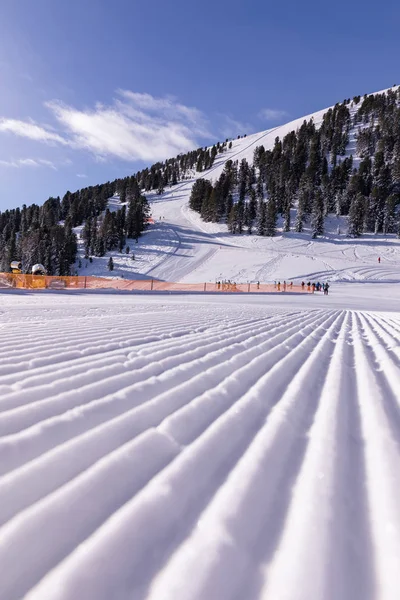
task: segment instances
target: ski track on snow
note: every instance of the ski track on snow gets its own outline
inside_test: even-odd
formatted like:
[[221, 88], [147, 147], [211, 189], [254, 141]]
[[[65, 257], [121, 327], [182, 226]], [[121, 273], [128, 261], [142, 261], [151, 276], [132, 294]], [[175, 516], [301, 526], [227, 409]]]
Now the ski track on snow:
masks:
[[[133, 319], [126, 304], [83, 306], [81, 312], [44, 305], [39, 317], [21, 330], [16, 328], [12, 306], [0, 316], [0, 600], [89, 599], [182, 600], [394, 600], [400, 597], [400, 513], [398, 494], [400, 487], [400, 314], [321, 309], [305, 310], [266, 306], [168, 303], [162, 300], [154, 305], [136, 304]], [[26, 320], [32, 314], [27, 301]]]

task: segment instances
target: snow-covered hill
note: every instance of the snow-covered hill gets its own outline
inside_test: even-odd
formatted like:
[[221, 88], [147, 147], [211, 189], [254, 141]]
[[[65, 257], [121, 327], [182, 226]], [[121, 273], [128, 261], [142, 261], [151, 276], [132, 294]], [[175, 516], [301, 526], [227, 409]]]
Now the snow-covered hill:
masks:
[[[215, 180], [220, 176], [228, 159], [241, 161], [244, 157], [251, 165], [255, 148], [261, 145], [267, 150], [273, 147], [276, 137], [282, 138], [288, 133], [295, 130], [306, 120], [312, 119], [317, 127], [321, 125], [325, 109], [273, 129], [234, 140], [230, 149], [218, 155], [212, 168], [167, 189], [162, 195], [148, 194], [155, 223], [151, 225], [136, 245], [134, 240], [126, 241], [135, 256], [112, 252], [101, 258], [93, 258], [93, 263], [84, 260], [82, 248], [80, 274], [136, 278], [155, 278], [172, 281], [202, 282], [225, 278], [240, 282], [255, 281], [269, 282], [278, 279], [324, 279], [332, 281], [375, 281], [400, 282], [400, 242], [395, 235], [365, 235], [360, 239], [355, 240], [347, 236], [347, 218], [333, 216], [325, 221], [325, 236], [313, 241], [309, 231], [283, 233], [281, 227], [277, 236], [269, 238], [252, 235], [233, 235], [228, 232], [226, 224], [204, 223], [196, 212], [189, 210], [188, 202], [193, 183], [199, 177]], [[356, 129], [351, 129], [347, 153], [355, 156], [355, 141]], [[109, 202], [111, 210], [116, 210], [120, 205], [118, 196], [114, 196]], [[115, 268], [111, 274], [107, 269], [109, 255], [113, 256]], [[351, 114], [356, 107], [350, 107]]]

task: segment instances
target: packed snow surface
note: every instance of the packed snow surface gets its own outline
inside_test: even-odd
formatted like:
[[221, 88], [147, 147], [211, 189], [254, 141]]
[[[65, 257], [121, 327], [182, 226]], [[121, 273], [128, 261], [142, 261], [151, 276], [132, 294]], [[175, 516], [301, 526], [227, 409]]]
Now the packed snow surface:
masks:
[[[365, 234], [359, 240], [347, 237], [346, 217], [337, 218], [333, 216], [326, 220], [327, 233], [323, 238], [311, 239], [311, 233], [281, 233], [275, 237], [262, 237], [255, 235], [233, 235], [227, 232], [226, 225], [203, 222], [197, 212], [189, 210], [188, 203], [193, 180], [172, 188], [162, 196], [149, 195], [154, 222], [136, 244], [134, 240], [128, 240], [130, 254], [112, 252], [100, 258], [94, 256], [93, 263], [81, 259], [82, 267], [79, 271], [79, 275], [102, 275], [140, 279], [152, 278], [167, 281], [181, 281], [190, 283], [213, 282], [224, 278], [241, 283], [261, 281], [265, 283], [277, 280], [317, 280], [334, 282], [359, 281], [400, 282], [400, 240], [393, 235], [381, 235]], [[110, 273], [107, 269], [109, 254], [113, 256], [114, 270]], [[132, 250], [135, 257], [132, 261]]]
[[400, 596], [400, 404], [400, 295], [397, 284], [357, 284], [332, 285], [332, 295], [150, 295], [65, 292], [4, 292], [0, 293], [0, 596], [1, 600], [40, 600], [398, 600]]
[[[158, 294], [0, 291], [0, 600], [398, 600], [400, 596], [400, 241], [393, 236], [364, 236], [358, 240], [348, 238], [346, 218], [328, 218], [324, 238], [312, 240], [309, 232], [282, 234], [272, 238], [228, 234], [226, 225], [205, 223], [187, 205], [196, 176], [217, 180], [227, 159], [252, 161], [255, 148], [262, 144], [267, 149], [303, 123], [299, 121], [233, 141], [232, 148], [217, 157], [212, 169], [193, 176], [160, 194], [148, 194], [154, 222], [137, 242], [129, 239], [130, 253], [112, 253], [115, 270], [107, 273], [109, 255], [86, 262], [80, 239], [80, 275], [98, 275], [195, 283], [229, 279], [237, 283], [280, 280], [330, 281], [330, 295]], [[110, 211], [121, 207], [118, 195], [109, 200]], [[318, 127], [325, 111], [310, 115]], [[353, 131], [347, 154], [354, 151]]]

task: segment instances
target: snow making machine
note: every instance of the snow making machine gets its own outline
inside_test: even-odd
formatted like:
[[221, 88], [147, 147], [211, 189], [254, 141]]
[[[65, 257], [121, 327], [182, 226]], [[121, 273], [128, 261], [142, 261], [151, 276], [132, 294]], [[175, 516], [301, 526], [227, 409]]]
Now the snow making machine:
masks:
[[48, 273], [47, 272], [45, 268], [42, 264], [34, 264], [32, 268], [32, 275], [37, 275], [44, 276]]
[[13, 261], [10, 266], [11, 268], [11, 272], [14, 274], [21, 274], [22, 272], [22, 263], [18, 261]]
[[45, 268], [42, 264], [35, 264], [32, 268], [32, 287], [35, 288], [45, 288], [46, 286], [46, 282], [45, 277], [47, 273], [46, 269]]

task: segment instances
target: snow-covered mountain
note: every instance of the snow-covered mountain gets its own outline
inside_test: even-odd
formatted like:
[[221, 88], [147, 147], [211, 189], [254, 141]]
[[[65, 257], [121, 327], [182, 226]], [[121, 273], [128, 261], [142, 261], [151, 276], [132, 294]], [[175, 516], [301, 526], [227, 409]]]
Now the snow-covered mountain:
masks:
[[[134, 255], [112, 251], [102, 258], [94, 257], [92, 263], [83, 258], [84, 250], [81, 242], [79, 274], [137, 278], [155, 278], [172, 281], [202, 282], [225, 278], [241, 282], [254, 281], [271, 281], [275, 279], [328, 279], [332, 281], [400, 281], [400, 243], [395, 235], [365, 234], [359, 240], [348, 237], [346, 216], [337, 217], [333, 214], [326, 218], [324, 236], [311, 240], [310, 230], [306, 226], [303, 233], [282, 232], [282, 219], [278, 220], [277, 236], [271, 237], [244, 234], [230, 235], [226, 224], [204, 222], [197, 213], [189, 209], [188, 203], [193, 183], [200, 177], [215, 182], [220, 176], [228, 160], [239, 161], [245, 159], [252, 165], [255, 148], [262, 145], [266, 151], [273, 149], [277, 136], [282, 140], [288, 133], [298, 130], [304, 122], [312, 120], [316, 128], [320, 127], [328, 108], [272, 129], [233, 140], [230, 148], [217, 156], [211, 168], [168, 188], [161, 194], [147, 193], [154, 221], [138, 242], [127, 240], [127, 244]], [[356, 153], [356, 138], [361, 124], [356, 124], [350, 128], [345, 155], [341, 159], [352, 154], [354, 165], [360, 160]], [[109, 210], [117, 210], [121, 205], [118, 194], [109, 200]], [[106, 267], [111, 254], [114, 262], [114, 271], [110, 273]], [[352, 119], [358, 106], [350, 101], [349, 109]], [[292, 206], [292, 223], [296, 217], [296, 206]]]

